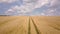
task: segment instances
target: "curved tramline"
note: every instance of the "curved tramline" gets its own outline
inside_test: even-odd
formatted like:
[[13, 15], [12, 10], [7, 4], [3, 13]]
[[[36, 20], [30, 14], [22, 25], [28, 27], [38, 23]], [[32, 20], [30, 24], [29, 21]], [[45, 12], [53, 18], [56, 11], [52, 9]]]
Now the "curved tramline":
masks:
[[35, 28], [36, 34], [41, 34], [41, 31], [40, 33], [36, 25], [31, 17], [29, 17], [29, 21], [28, 28], [28, 34], [31, 34], [31, 27], [32, 29], [30, 21], [31, 22], [32, 21], [34, 28], [33, 28], [34, 30]]
[[40, 33], [33, 19], [31, 17], [31, 20], [35, 28], [37, 34], [41, 34], [41, 31]]

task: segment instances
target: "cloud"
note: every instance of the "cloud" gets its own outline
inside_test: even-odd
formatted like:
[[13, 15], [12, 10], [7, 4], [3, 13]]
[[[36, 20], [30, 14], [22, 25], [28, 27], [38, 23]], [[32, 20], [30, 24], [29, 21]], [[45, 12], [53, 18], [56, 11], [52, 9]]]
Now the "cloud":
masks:
[[31, 6], [21, 6], [15, 5], [17, 6], [13, 6], [10, 10], [9, 8], [6, 12], [8, 13], [11, 12], [23, 13], [31, 12], [33, 8], [30, 8], [33, 6], [29, 7]]
[[60, 4], [60, 0], [52, 0], [51, 2], [51, 6], [56, 6]]
[[19, 0], [0, 0], [0, 3], [11, 3]]
[[[16, 13], [17, 15], [43, 15], [43, 16], [57, 16], [60, 15], [60, 0], [23, 0], [22, 5], [18, 6], [17, 4], [16, 6], [13, 6], [5, 12], [5, 14], [13, 14]], [[45, 10], [44, 8], [42, 13], [39, 14], [38, 13], [35, 13], [36, 11], [34, 12], [34, 9], [40, 8], [47, 5], [47, 4], [49, 4], [47, 9]], [[4, 1], [4, 2], [6, 2]], [[13, 0], [12, 0], [13, 1]], [[1, 1], [0, 1], [1, 2]], [[49, 3], [50, 3], [50, 4]], [[39, 11], [40, 11], [40, 10]], [[32, 13], [33, 12], [33, 13]]]
[[49, 3], [49, 1], [47, 0], [38, 0], [35, 6], [35, 8], [39, 8]]
[[60, 14], [60, 0], [51, 0], [50, 3], [49, 8], [42, 13], [45, 14], [47, 16], [59, 16]]
[[8, 13], [10, 12], [11, 15], [11, 12], [16, 12], [22, 14], [31, 13], [34, 9], [39, 8], [49, 3], [49, 1], [47, 0], [23, 0], [23, 4], [19, 6], [18, 5], [14, 6], [13, 6], [5, 12]]
[[31, 3], [34, 7], [35, 8], [40, 8], [40, 7], [49, 3], [49, 0], [23, 0], [24, 5], [25, 4], [27, 4]]
[[41, 15], [50, 16], [54, 16], [56, 11], [55, 10], [51, 10], [49, 9], [41, 13]]
[[11, 15], [14, 11], [11, 9], [10, 9], [4, 13], [7, 15]]
[[42, 13], [40, 15], [44, 16], [46, 14]]

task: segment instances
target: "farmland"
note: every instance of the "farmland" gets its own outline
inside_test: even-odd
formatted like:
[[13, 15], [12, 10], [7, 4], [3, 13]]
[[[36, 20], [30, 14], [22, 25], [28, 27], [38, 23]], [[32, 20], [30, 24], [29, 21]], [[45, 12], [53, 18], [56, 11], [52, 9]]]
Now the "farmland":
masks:
[[60, 16], [0, 16], [0, 34], [60, 34]]

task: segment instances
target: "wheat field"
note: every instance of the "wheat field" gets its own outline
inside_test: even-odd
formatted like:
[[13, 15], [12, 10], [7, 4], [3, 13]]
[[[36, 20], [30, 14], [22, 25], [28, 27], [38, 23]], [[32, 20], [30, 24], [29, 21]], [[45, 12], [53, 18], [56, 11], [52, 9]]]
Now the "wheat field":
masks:
[[0, 34], [60, 34], [60, 16], [0, 16]]

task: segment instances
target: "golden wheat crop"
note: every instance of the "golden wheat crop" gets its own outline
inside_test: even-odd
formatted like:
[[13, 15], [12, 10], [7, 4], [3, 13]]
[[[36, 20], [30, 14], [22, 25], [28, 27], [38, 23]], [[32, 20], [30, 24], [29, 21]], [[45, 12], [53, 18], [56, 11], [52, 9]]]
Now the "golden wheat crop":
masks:
[[0, 16], [0, 34], [60, 34], [60, 16]]

